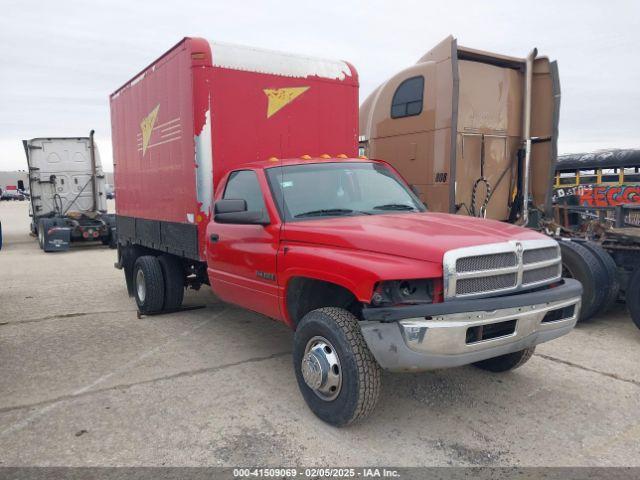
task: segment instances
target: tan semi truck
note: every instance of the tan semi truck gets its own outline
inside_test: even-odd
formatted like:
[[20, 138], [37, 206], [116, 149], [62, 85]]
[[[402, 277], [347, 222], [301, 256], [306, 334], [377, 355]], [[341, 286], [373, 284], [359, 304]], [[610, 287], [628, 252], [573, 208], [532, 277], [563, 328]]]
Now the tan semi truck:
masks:
[[[535, 48], [523, 59], [458, 46], [456, 38], [449, 36], [427, 53], [415, 64], [397, 73], [374, 90], [359, 108], [360, 152], [368, 157], [388, 161], [413, 185], [430, 210], [489, 218], [542, 229], [545, 219], [552, 218], [552, 189], [556, 166], [560, 97], [560, 87], [557, 63], [537, 54]], [[565, 274], [581, 281], [584, 287], [582, 320], [592, 316], [610, 305], [617, 298], [618, 286], [609, 255], [596, 244], [561, 241]]]

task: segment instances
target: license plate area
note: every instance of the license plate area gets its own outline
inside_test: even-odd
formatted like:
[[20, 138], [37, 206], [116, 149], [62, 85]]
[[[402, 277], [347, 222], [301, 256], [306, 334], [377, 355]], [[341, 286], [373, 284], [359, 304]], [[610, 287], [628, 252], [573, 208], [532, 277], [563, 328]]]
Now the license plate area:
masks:
[[516, 329], [517, 319], [510, 320], [484, 325], [469, 327], [466, 332], [466, 344], [474, 344], [480, 342], [513, 335]]

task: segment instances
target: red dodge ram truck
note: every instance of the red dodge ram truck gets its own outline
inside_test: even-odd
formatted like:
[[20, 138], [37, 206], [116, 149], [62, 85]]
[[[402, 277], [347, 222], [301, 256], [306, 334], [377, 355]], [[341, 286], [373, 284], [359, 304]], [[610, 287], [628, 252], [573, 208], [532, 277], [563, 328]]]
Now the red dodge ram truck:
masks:
[[283, 322], [294, 330], [293, 363], [300, 390], [311, 410], [327, 423], [344, 426], [372, 412], [380, 392], [381, 370], [418, 371], [472, 364], [495, 373], [519, 367], [531, 357], [536, 344], [559, 337], [573, 329], [580, 308], [581, 284], [563, 277], [558, 243], [534, 231], [495, 221], [429, 212], [391, 165], [357, 157], [357, 74], [350, 64], [206, 42], [201, 39], [185, 39], [111, 96], [118, 238], [118, 266], [124, 269], [127, 286], [143, 314], [180, 309], [185, 288], [209, 284], [219, 298]]

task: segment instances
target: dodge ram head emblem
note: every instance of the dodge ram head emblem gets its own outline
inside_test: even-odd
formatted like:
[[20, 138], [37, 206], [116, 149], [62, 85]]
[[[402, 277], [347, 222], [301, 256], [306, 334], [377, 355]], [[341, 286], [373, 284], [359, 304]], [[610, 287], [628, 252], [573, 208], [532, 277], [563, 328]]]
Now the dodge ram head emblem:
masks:
[[522, 243], [518, 242], [516, 242], [516, 252], [518, 257], [521, 257], [523, 253], [523, 247]]

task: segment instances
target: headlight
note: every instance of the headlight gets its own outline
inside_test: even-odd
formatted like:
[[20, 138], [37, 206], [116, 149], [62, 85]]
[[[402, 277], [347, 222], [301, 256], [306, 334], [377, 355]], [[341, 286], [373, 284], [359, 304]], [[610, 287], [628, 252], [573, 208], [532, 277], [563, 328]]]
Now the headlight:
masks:
[[375, 306], [387, 306], [399, 304], [409, 304], [432, 303], [434, 296], [434, 279], [412, 279], [410, 280], [397, 280], [381, 282], [377, 284], [371, 299], [371, 304]]

